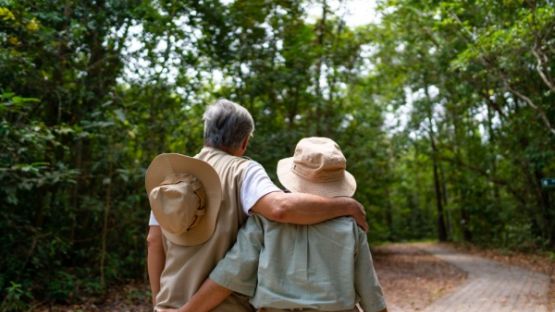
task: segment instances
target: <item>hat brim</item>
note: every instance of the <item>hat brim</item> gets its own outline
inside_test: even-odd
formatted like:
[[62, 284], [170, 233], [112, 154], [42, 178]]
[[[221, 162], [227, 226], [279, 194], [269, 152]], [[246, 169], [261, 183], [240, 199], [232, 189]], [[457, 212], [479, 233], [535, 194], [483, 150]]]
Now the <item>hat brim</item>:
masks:
[[170, 233], [164, 229], [165, 217], [161, 211], [153, 210], [153, 213], [160, 225], [163, 233], [170, 241], [176, 244], [186, 246], [192, 246], [201, 244], [207, 241], [213, 234], [221, 204], [222, 198], [222, 191], [220, 179], [213, 167], [204, 161], [191, 157], [176, 153], [165, 153], [159, 155], [152, 161], [147, 170], [145, 177], [145, 187], [148, 195], [156, 187], [160, 185], [168, 175], [180, 173], [186, 173], [195, 176], [202, 183], [207, 199], [206, 213], [195, 227], [186, 232], [179, 234]]
[[297, 192], [308, 193], [328, 197], [339, 197], [341, 196], [352, 197], [356, 190], [356, 181], [352, 174], [351, 174], [345, 170], [343, 178], [337, 181], [316, 183], [301, 177], [293, 172], [293, 157], [282, 159], [278, 162], [277, 169], [277, 175], [280, 182], [284, 187], [293, 192]]

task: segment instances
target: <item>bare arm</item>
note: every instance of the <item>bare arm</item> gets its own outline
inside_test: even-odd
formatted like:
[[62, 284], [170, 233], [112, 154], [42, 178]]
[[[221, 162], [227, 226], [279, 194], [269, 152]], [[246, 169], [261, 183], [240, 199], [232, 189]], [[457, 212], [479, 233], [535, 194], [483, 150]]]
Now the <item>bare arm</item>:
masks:
[[[363, 311], [362, 306], [361, 308], [359, 304], [356, 305], [356, 310], [360, 312], [368, 312], [364, 310]], [[387, 308], [385, 308], [379, 311], [376, 312], [388, 312]]]
[[179, 309], [158, 309], [158, 312], [207, 312], [213, 309], [227, 298], [232, 292], [228, 289], [221, 286], [210, 279], [206, 279], [201, 287], [189, 301]]
[[182, 312], [204, 312], [210, 311], [226, 299], [232, 292], [228, 289], [221, 286], [210, 279], [207, 279], [203, 284], [199, 290], [191, 299], [188, 303], [177, 311]]
[[152, 296], [152, 302], [154, 306], [156, 303], [156, 296], [160, 289], [160, 280], [161, 274], [163, 270], [165, 262], [165, 255], [162, 243], [162, 235], [160, 226], [150, 226], [147, 238], [147, 244], [148, 248], [147, 253], [147, 266]]
[[363, 206], [357, 201], [348, 197], [324, 197], [306, 193], [293, 193], [273, 192], [265, 195], [253, 206], [252, 211], [261, 215], [271, 220], [283, 223], [302, 224], [314, 224], [343, 216], [349, 216], [353, 217], [359, 226], [367, 232], [368, 226]]

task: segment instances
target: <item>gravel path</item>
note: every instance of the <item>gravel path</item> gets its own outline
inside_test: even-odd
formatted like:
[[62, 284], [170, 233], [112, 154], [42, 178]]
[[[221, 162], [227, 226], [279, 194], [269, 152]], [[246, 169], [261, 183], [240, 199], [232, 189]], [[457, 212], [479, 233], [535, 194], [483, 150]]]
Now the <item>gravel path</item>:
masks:
[[456, 251], [444, 248], [435, 244], [428, 244], [422, 243], [415, 246], [463, 270], [468, 273], [468, 279], [453, 292], [439, 299], [423, 310], [425, 312], [441, 312], [445, 311], [460, 312], [489, 311], [487, 312], [518, 311], [547, 312], [547, 298], [549, 283], [549, 279], [547, 275], [512, 266], [507, 266], [481, 257], [460, 253]]

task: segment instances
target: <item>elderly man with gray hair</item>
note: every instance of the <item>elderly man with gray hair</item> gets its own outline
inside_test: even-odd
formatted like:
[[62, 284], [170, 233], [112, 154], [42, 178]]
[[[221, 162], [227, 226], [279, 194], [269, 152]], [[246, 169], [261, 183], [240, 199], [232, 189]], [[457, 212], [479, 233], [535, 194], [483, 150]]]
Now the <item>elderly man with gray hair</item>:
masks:
[[[251, 115], [243, 106], [221, 98], [205, 110], [204, 117], [204, 148], [193, 158], [177, 154], [163, 154], [154, 159], [148, 169], [145, 183], [152, 210], [148, 238], [148, 270], [155, 309], [178, 308], [187, 303], [207, 278], [218, 262], [234, 244], [239, 230], [251, 214], [259, 214], [270, 220], [282, 223], [301, 224], [314, 224], [343, 216], [350, 216], [366, 231], [367, 225], [362, 205], [350, 197], [328, 197], [299, 193], [285, 193], [272, 182], [263, 167], [255, 161], [242, 157], [245, 153], [254, 128], [254, 122]], [[239, 294], [233, 294], [213, 310], [227, 312], [254, 311], [247, 298]], [[184, 213], [178, 209], [184, 201], [198, 208], [191, 213]], [[190, 190], [192, 196], [173, 190], [173, 185]], [[221, 184], [217, 186], [210, 182], [218, 178]], [[210, 167], [214, 169], [214, 177], [210, 177]], [[179, 220], [188, 220], [185, 224]]]

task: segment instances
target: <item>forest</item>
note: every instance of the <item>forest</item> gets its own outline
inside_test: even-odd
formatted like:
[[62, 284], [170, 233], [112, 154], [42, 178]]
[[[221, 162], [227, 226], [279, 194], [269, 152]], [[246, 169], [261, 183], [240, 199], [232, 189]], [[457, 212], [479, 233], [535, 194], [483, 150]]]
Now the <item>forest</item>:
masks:
[[132, 0], [58, 1], [0, 0], [0, 250], [0, 294], [2, 311], [26, 310], [33, 301], [76, 302], [83, 296], [102, 296], [113, 286], [133, 280], [146, 280], [146, 237], [150, 209], [144, 187], [144, 172], [155, 155], [171, 151], [194, 156], [202, 146], [202, 114], [206, 106], [219, 98], [228, 98], [248, 108], [257, 124], [247, 155], [262, 164], [275, 182], [276, 161], [292, 154], [296, 141], [305, 136], [327, 136], [338, 142], [347, 158], [347, 168], [359, 182], [355, 196], [365, 207], [370, 228], [368, 235], [371, 244], [390, 241], [433, 240], [470, 243], [482, 246], [530, 251], [555, 249], [555, 187], [555, 137], [555, 3], [551, 0], [374, 0], [371, 23], [351, 26], [343, 9], [350, 1], [314, 0]]

